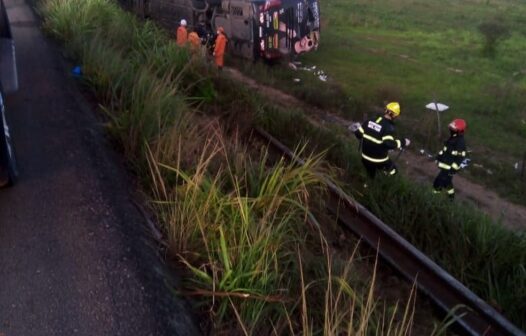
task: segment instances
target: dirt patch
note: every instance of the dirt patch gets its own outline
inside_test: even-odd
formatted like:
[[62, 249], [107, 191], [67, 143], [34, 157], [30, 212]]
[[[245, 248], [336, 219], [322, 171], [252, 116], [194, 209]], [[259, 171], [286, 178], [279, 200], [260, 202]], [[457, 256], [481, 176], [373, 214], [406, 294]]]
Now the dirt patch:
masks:
[[[458, 198], [472, 203], [498, 223], [500, 223], [506, 227], [515, 230], [526, 230], [526, 207], [511, 202], [502, 198], [495, 192], [479, 184], [473, 182], [461, 175], [457, 175], [454, 179], [454, 183]], [[228, 68], [226, 72], [231, 78], [244, 83], [249, 87], [268, 97], [272, 97], [274, 101], [278, 101], [281, 104], [288, 107], [301, 108], [310, 112], [312, 116], [320, 121], [333, 123], [342, 125], [342, 127], [347, 127], [352, 121], [340, 117], [333, 114], [311, 106], [292, 96], [274, 88], [263, 85], [244, 75], [236, 69]], [[401, 172], [418, 182], [426, 184], [431, 188], [432, 181], [438, 172], [436, 164], [425, 156], [415, 153], [410, 150], [406, 150], [400, 157], [397, 163], [402, 167]]]
[[[502, 198], [495, 192], [487, 189], [487, 188], [471, 181], [467, 178], [460, 175], [456, 175], [453, 181], [457, 194], [460, 198], [468, 201], [472, 203], [492, 218], [498, 223], [502, 223], [506, 227], [516, 230], [522, 230], [526, 229], [526, 208], [522, 206], [512, 203]], [[399, 163], [404, 169], [406, 174], [416, 180], [430, 185], [438, 172], [436, 164], [425, 157], [408, 151]]]

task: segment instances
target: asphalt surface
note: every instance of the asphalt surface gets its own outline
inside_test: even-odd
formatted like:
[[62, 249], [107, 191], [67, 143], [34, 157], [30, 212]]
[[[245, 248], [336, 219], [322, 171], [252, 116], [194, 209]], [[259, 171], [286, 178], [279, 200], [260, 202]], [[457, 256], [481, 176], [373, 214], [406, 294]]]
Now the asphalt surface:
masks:
[[0, 335], [193, 335], [198, 333], [186, 303], [174, 297], [170, 288], [177, 285], [177, 279], [173, 274], [169, 277], [144, 219], [133, 203], [133, 185], [119, 155], [113, 151], [105, 137], [96, 114], [79, 90], [79, 86], [69, 74], [69, 67], [62, 57], [60, 48], [41, 33], [38, 20], [24, 0], [5, 0], [16, 44], [20, 90], [6, 99], [7, 113], [17, 155], [20, 174], [17, 186], [0, 191]]

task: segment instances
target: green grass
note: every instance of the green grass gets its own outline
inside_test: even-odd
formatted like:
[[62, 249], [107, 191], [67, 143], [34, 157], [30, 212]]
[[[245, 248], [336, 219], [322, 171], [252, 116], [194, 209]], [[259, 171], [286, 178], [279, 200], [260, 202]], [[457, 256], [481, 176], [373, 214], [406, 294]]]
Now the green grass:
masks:
[[[472, 151], [471, 158], [493, 170], [498, 169], [498, 175], [472, 173], [475, 179], [498, 190], [502, 196], [526, 204], [526, 178], [517, 184], [518, 174], [512, 166], [521, 159], [526, 151], [526, 72], [523, 59], [526, 52], [526, 7], [523, 2], [515, 0], [485, 1], [389, 0], [370, 1], [360, 0], [321, 0], [322, 20], [321, 44], [318, 50], [299, 57], [306, 65], [316, 65], [327, 73], [332, 81], [327, 84], [317, 80], [311, 73], [279, 69], [267, 70], [263, 77], [263, 70], [253, 67], [243, 69], [259, 80], [275, 85], [319, 107], [324, 107], [356, 120], [362, 120], [364, 113], [371, 115], [370, 106], [382, 107], [385, 102], [396, 100], [402, 103], [402, 116], [398, 122], [400, 132], [412, 138], [417, 149], [421, 146], [434, 150], [439, 147], [435, 115], [423, 107], [435, 98], [451, 107], [442, 117], [442, 129], [445, 130], [450, 119], [461, 117], [468, 121], [467, 143]], [[483, 38], [476, 28], [480, 23], [496, 19], [503, 22], [510, 28], [511, 36], [500, 44], [495, 59], [483, 56]], [[291, 80], [297, 76], [303, 81], [298, 85]]]
[[[144, 26], [106, 0], [49, 0], [44, 11], [47, 29], [64, 41], [72, 55], [82, 60], [88, 82], [99, 96], [110, 119], [109, 130], [114, 134], [146, 187], [151, 188], [153, 203], [169, 240], [171, 254], [179, 257], [188, 272], [187, 290], [208, 305], [202, 310], [209, 313], [209, 327], [216, 332], [234, 330], [240, 333], [312, 334], [346, 332], [353, 334], [402, 334], [411, 327], [412, 315], [411, 308], [383, 307], [371, 296], [373, 285], [353, 280], [353, 258], [335, 259], [314, 223], [305, 231], [305, 221], [316, 209], [318, 191], [324, 187], [313, 173], [325, 173], [317, 156], [312, 157], [305, 169], [269, 161], [265, 150], [249, 152], [236, 135], [240, 117], [263, 126], [293, 147], [309, 139], [308, 151], [327, 151], [327, 160], [341, 168], [345, 180], [361, 184], [364, 176], [354, 146], [341, 136], [341, 129], [312, 126], [299, 111], [285, 111], [270, 104], [247, 89], [214, 75], [204, 62], [190, 59], [185, 51], [172, 46], [165, 33], [150, 25]], [[476, 212], [451, 205], [441, 199], [432, 199], [427, 192], [404, 182], [396, 180], [384, 186], [380, 184], [362, 200], [446, 268], [463, 280], [478, 294], [502, 307], [506, 315], [519, 325], [523, 323], [526, 282], [524, 237], [504, 231]], [[425, 230], [416, 230], [414, 226], [426, 219]], [[229, 118], [238, 122], [232, 127]]]
[[[524, 315], [526, 308], [526, 234], [518, 235], [492, 223], [490, 219], [480, 213], [474, 208], [458, 203], [451, 205], [447, 199], [435, 200], [436, 196], [421, 188], [403, 180], [395, 182], [384, 180], [376, 184], [374, 189], [368, 192], [362, 200], [374, 213], [387, 222], [392, 224], [397, 231], [416, 245], [426, 254], [446, 267], [450, 273], [489, 302], [520, 327], [525, 328]], [[383, 197], [387, 194], [399, 197]], [[394, 214], [393, 208], [401, 209]], [[446, 251], [454, 251], [454, 253], [443, 253]]]
[[[308, 152], [327, 148], [326, 158], [334, 165], [341, 168], [341, 178], [349, 183], [344, 187], [382, 220], [486, 301], [493, 305], [518, 326], [524, 330], [526, 326], [524, 318], [526, 311], [526, 233], [511, 232], [478, 211], [475, 207], [465, 203], [452, 203], [445, 197], [433, 195], [429, 189], [412, 183], [400, 176], [384, 179], [380, 176], [373, 184], [367, 180], [354, 144], [349, 142], [342, 129], [333, 126], [321, 127], [310, 124], [301, 111], [286, 111], [278, 109], [261, 113], [257, 121], [274, 135], [292, 147], [309, 139]], [[365, 181], [371, 186], [365, 190], [362, 186]], [[294, 126], [295, 133], [289, 131]]]
[[[115, 137], [146, 190], [151, 190], [152, 203], [167, 238], [170, 254], [178, 258], [187, 273], [183, 294], [195, 296], [204, 307], [201, 312], [208, 318], [204, 324], [211, 333], [248, 334], [298, 334], [311, 335], [343, 333], [357, 335], [379, 334], [404, 335], [413, 327], [414, 292], [404, 304], [379, 301], [374, 294], [375, 274], [365, 280], [354, 275], [353, 268], [356, 264], [354, 253], [347, 258], [338, 258], [330, 248], [312, 214], [320, 205], [316, 195], [323, 194], [325, 169], [320, 156], [311, 157], [303, 167], [297, 167], [280, 160], [270, 160], [265, 148], [257, 150], [245, 148], [233, 127], [221, 127], [222, 120], [239, 117], [255, 107], [256, 101], [249, 92], [238, 87], [227, 89], [214, 85], [220, 80], [202, 59], [190, 57], [186, 50], [175, 47], [163, 31], [148, 23], [143, 24], [108, 0], [48, 0], [41, 3], [47, 31], [63, 41], [71, 56], [82, 62], [85, 80], [100, 100], [108, 119], [108, 129]], [[442, 333], [440, 324], [433, 333]]]

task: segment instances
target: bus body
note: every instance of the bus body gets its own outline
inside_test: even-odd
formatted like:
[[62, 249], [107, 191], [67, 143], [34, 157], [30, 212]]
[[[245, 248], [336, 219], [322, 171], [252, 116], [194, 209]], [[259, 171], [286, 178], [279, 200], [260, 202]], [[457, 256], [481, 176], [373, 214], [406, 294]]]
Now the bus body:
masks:
[[144, 18], [151, 18], [174, 33], [181, 19], [185, 19], [191, 29], [195, 29], [201, 37], [212, 36], [219, 26], [223, 27], [226, 35], [229, 40], [228, 48], [230, 53], [249, 59], [255, 59], [259, 58], [272, 59], [287, 57], [292, 58], [296, 55], [314, 50], [318, 47], [320, 35], [320, 13], [318, 0], [120, 0], [125, 6]]

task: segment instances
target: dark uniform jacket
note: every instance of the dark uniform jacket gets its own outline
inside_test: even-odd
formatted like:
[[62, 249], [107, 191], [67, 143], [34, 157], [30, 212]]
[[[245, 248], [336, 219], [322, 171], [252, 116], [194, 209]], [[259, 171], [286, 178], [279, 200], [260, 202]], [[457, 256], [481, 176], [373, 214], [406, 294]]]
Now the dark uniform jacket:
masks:
[[448, 140], [444, 142], [444, 147], [439, 153], [437, 157], [437, 161], [439, 169], [447, 170], [452, 172], [456, 172], [461, 169], [460, 165], [466, 157], [466, 148], [464, 138], [462, 134], [453, 133]]
[[405, 142], [395, 138], [394, 135], [394, 123], [390, 120], [382, 116], [377, 117], [377, 118], [366, 121], [354, 134], [358, 139], [362, 139], [362, 158], [371, 162], [378, 163], [389, 161], [388, 152], [389, 150], [401, 148], [405, 146]]

